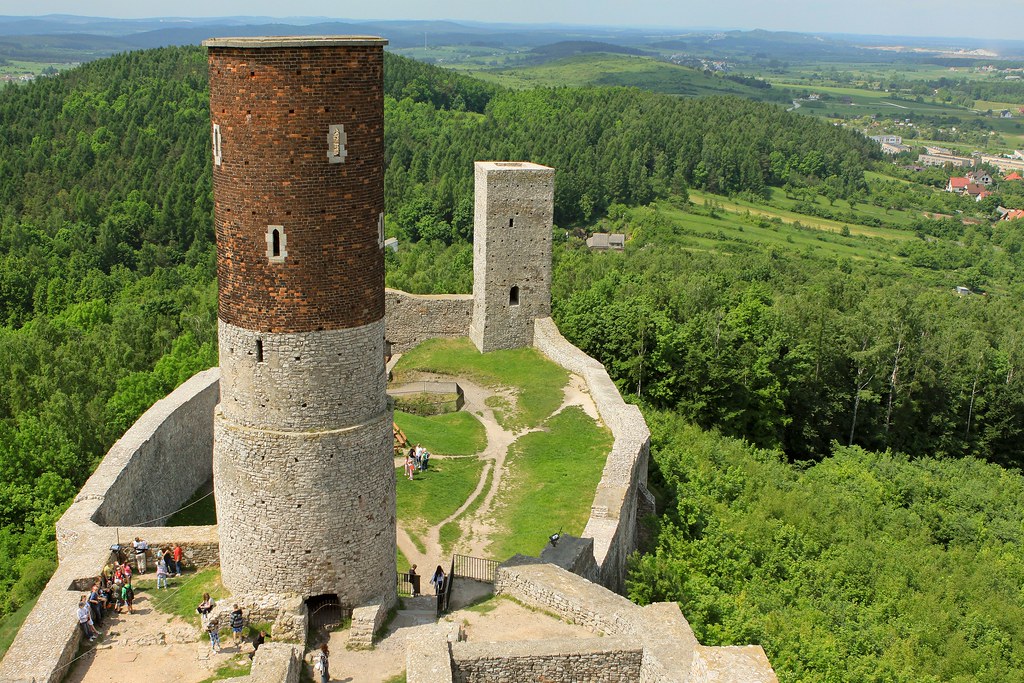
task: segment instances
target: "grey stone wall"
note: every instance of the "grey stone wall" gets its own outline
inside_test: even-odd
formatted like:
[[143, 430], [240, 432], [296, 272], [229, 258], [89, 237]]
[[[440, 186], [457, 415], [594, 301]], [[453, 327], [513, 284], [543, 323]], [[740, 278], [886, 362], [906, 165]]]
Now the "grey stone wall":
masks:
[[595, 494], [590, 516], [582, 536], [594, 539], [594, 555], [600, 570], [600, 583], [614, 590], [622, 590], [627, 558], [637, 547], [637, 511], [641, 498], [646, 506], [651, 499], [640, 492], [646, 490], [650, 432], [639, 408], [624, 402], [617, 388], [602, 365], [565, 340], [551, 318], [539, 318], [535, 323], [534, 346], [551, 360], [584, 379], [601, 417], [613, 434], [614, 441]]
[[454, 338], [468, 336], [473, 309], [473, 295], [415, 295], [392, 289], [385, 289], [385, 307], [386, 339], [392, 343], [392, 353], [404, 353], [424, 341], [434, 338]]
[[[384, 368], [384, 320], [359, 327], [300, 333], [273, 333], [252, 331], [219, 321], [219, 338], [221, 378], [221, 409], [226, 420], [236, 425], [301, 432], [326, 430], [360, 423], [381, 415], [386, 409], [386, 374]], [[263, 362], [257, 360], [257, 342], [261, 342]]]
[[[213, 406], [217, 401], [219, 371], [215, 368], [197, 374], [151, 408], [114, 445], [56, 525], [59, 565], [0, 664], [0, 681], [32, 680], [38, 683], [58, 683], [64, 676], [77, 653], [80, 640], [75, 614], [80, 593], [75, 587], [90, 585], [110, 556], [109, 546], [141, 535], [156, 547], [182, 543], [186, 563], [201, 567], [218, 562], [217, 527], [162, 527], [102, 526], [96, 522], [113, 523], [142, 522], [175, 510], [200, 485], [209, 479], [212, 456]], [[154, 485], [166, 487], [164, 496]]]
[[475, 162], [474, 282], [474, 305], [470, 337], [481, 352], [527, 346], [532, 343], [535, 319], [550, 316], [551, 286], [551, 246], [553, 213], [554, 169], [529, 162]]
[[392, 414], [388, 410], [370, 422], [338, 430], [318, 432], [293, 432], [260, 430], [234, 425], [218, 413], [215, 428], [217, 448], [214, 471], [221, 539], [222, 581], [233, 593], [271, 592], [275, 587], [307, 596], [336, 593], [343, 604], [354, 608], [395, 591], [395, 480], [392, 456]]
[[[778, 683], [774, 672], [761, 646], [725, 647], [700, 646], [676, 603], [658, 603], [641, 607], [601, 586], [554, 565], [531, 558], [517, 556], [498, 568], [494, 593], [510, 596], [528, 605], [552, 612], [564, 619], [583, 626], [595, 633], [622, 641], [617, 647], [642, 651], [640, 668], [636, 673], [620, 680], [637, 680], [643, 683], [715, 683], [729, 681], [748, 683]], [[567, 655], [587, 646], [587, 640], [571, 640], [560, 644], [561, 651]], [[540, 651], [542, 641], [526, 643], [532, 651]], [[458, 657], [454, 645], [451, 656]]]
[[449, 640], [440, 629], [424, 629], [420, 627], [417, 637], [411, 639], [406, 651], [406, 677], [407, 683], [451, 683], [453, 679], [452, 663]]
[[642, 660], [642, 650], [636, 642], [614, 638], [497, 642], [455, 643], [451, 646], [453, 673], [452, 680], [456, 683], [482, 683], [496, 681], [543, 681], [553, 683], [575, 683], [579, 681], [598, 683], [616, 683], [639, 680]]
[[299, 683], [303, 664], [302, 651], [299, 646], [276, 642], [267, 642], [259, 648], [253, 661], [252, 667], [248, 676], [225, 679], [225, 683]]
[[218, 372], [214, 369], [196, 375], [171, 394], [153, 405], [114, 445], [76, 497], [76, 502], [95, 498], [101, 501], [92, 520], [103, 526], [164, 524], [167, 515], [178, 509], [211, 477], [213, 433], [211, 415], [219, 397]]

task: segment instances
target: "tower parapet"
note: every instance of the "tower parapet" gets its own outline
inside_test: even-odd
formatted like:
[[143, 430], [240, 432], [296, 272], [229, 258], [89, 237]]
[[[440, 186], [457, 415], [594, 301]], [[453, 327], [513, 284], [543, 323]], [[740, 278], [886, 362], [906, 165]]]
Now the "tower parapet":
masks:
[[391, 417], [384, 366], [383, 185], [383, 39], [360, 36], [219, 38], [204, 41], [209, 53], [214, 192], [218, 263], [221, 400], [215, 420], [214, 485], [220, 528], [222, 579], [235, 594], [297, 592], [306, 597], [336, 594], [343, 605], [354, 606], [395, 594], [395, 501]]

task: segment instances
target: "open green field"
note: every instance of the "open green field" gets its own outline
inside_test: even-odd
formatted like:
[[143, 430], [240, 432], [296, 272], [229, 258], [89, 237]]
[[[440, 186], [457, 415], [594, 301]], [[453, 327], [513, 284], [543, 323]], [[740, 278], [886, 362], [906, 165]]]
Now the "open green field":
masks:
[[432, 453], [451, 455], [470, 455], [480, 452], [486, 445], [486, 435], [483, 425], [472, 415], [463, 411], [441, 415], [423, 417], [396, 411], [394, 415], [394, 421], [402, 430], [411, 444], [419, 444]]
[[469, 497], [476, 487], [485, 463], [477, 458], [465, 457], [448, 459], [431, 459], [427, 472], [416, 472], [414, 480], [409, 480], [405, 475], [402, 467], [396, 468], [396, 487], [397, 515], [403, 527], [422, 552], [426, 550], [419, 538], [418, 530], [435, 525], [454, 513]]
[[513, 88], [598, 85], [636, 87], [656, 92], [693, 97], [717, 95], [733, 95], [755, 99], [765, 99], [767, 91], [757, 89], [697, 70], [644, 56], [603, 53], [589, 53], [533, 65], [520, 65], [496, 69], [467, 68], [463, 65], [452, 66], [479, 78]]
[[409, 373], [423, 372], [465, 377], [488, 387], [511, 390], [515, 396], [515, 405], [495, 406], [499, 421], [507, 428], [514, 426], [536, 426], [550, 415], [561, 403], [563, 396], [562, 389], [568, 381], [568, 373], [532, 348], [496, 351], [482, 355], [468, 338], [454, 339], [434, 339], [423, 343], [401, 357], [394, 369], [394, 381], [400, 383], [408, 380]]
[[581, 536], [590, 513], [593, 497], [612, 443], [610, 432], [599, 426], [578, 407], [572, 406], [545, 422], [545, 430], [524, 435], [511, 447], [508, 461], [509, 469], [498, 495], [499, 505], [497, 522], [505, 528], [493, 536], [488, 556], [503, 560], [517, 553], [537, 556], [547, 543], [550, 535], [558, 531]]
[[5, 76], [20, 76], [24, 74], [31, 74], [37, 76], [47, 69], [50, 68], [60, 71], [68, 69], [78, 65], [75, 63], [40, 62], [17, 60], [7, 60], [6, 63], [0, 63], [0, 77]]
[[[888, 261], [894, 259], [891, 239], [853, 234], [846, 236], [803, 224], [803, 228], [796, 226], [796, 222], [772, 221], [769, 217], [777, 214], [774, 209], [760, 209], [762, 215], [755, 214], [753, 208], [748, 218], [746, 208], [737, 206], [731, 210], [721, 203], [722, 208], [715, 217], [702, 212], [691, 212], [666, 204], [657, 205], [656, 212], [675, 227], [678, 244], [691, 248], [728, 253], [738, 253], [766, 248], [794, 249], [831, 258], [842, 257], [860, 260]], [[811, 217], [801, 216], [805, 220]]]

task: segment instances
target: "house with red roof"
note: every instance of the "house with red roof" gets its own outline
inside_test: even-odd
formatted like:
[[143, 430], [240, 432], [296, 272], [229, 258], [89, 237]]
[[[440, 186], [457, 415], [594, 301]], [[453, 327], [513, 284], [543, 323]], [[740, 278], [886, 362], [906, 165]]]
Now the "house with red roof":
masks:
[[971, 184], [969, 179], [965, 177], [951, 177], [948, 182], [946, 189], [947, 192], [955, 192], [959, 194], [963, 194], [968, 186]]
[[982, 200], [990, 196], [992, 196], [993, 192], [986, 190], [978, 194], [976, 198], [976, 201], [980, 202]]
[[1020, 181], [1024, 179], [1018, 172], [1015, 171], [1004, 177], [1004, 181]]
[[1016, 220], [1024, 218], [1024, 209], [1011, 209], [1004, 214], [1002, 220]]

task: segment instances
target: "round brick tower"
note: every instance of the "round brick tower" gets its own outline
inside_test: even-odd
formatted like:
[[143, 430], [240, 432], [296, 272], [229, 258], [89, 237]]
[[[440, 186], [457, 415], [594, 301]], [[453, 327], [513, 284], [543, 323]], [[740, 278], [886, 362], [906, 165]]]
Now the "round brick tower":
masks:
[[204, 41], [209, 57], [215, 215], [218, 261], [221, 400], [215, 419], [214, 487], [220, 530], [222, 581], [234, 594], [299, 593], [306, 597], [336, 594], [343, 605], [354, 606], [395, 596], [395, 499], [391, 415], [384, 364], [383, 189], [383, 39], [372, 37], [311, 37], [218, 38]]

